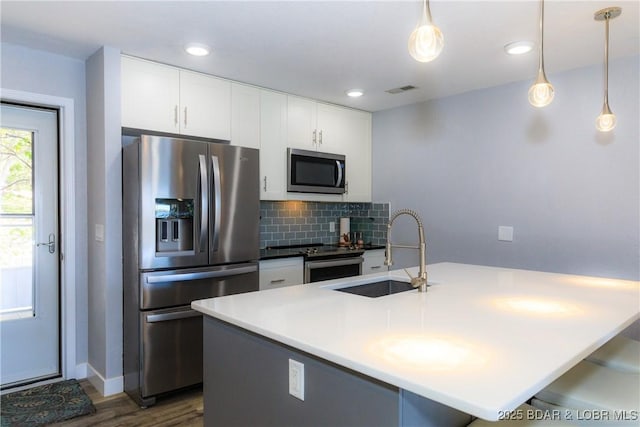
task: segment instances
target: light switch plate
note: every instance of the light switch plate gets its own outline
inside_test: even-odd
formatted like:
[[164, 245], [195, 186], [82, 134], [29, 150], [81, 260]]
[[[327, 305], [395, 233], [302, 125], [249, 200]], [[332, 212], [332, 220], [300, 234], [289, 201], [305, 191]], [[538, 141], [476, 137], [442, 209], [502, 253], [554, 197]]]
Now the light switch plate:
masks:
[[498, 240], [501, 241], [506, 241], [510, 242], [513, 241], [513, 232], [514, 230], [512, 226], [499, 226], [498, 229]]
[[295, 360], [289, 359], [289, 393], [293, 396], [303, 401], [304, 401], [304, 364]]
[[104, 225], [102, 224], [95, 224], [95, 240], [99, 242], [103, 242], [104, 240]]
[[336, 222], [332, 221], [330, 222], [329, 223], [329, 231], [331, 232], [335, 232], [335, 223]]

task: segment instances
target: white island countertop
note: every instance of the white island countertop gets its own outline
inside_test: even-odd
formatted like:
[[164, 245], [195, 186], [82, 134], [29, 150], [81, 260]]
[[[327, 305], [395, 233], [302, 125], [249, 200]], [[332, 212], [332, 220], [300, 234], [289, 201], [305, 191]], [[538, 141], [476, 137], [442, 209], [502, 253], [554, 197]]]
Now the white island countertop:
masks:
[[191, 304], [195, 310], [443, 404], [486, 420], [496, 420], [528, 399], [637, 319], [640, 311], [640, 282], [450, 263], [428, 265], [429, 282], [434, 284], [424, 294], [415, 290], [374, 298], [338, 292], [332, 289], [368, 282], [375, 277], [407, 281], [407, 275], [401, 270], [197, 301]]

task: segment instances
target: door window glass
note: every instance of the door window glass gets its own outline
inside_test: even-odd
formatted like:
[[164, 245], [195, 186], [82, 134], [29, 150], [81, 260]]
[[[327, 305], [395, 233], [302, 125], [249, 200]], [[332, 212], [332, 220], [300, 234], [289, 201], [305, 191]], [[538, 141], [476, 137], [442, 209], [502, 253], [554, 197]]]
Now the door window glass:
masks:
[[34, 208], [33, 199], [33, 132], [7, 128], [0, 128], [0, 239], [3, 243], [0, 247], [0, 321], [34, 316], [33, 265]]

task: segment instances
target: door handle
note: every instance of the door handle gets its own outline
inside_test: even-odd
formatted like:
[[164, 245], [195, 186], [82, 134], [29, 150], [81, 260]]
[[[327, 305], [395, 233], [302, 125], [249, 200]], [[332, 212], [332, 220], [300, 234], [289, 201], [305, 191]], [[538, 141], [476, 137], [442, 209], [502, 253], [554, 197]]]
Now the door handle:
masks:
[[218, 251], [220, 229], [221, 213], [221, 179], [220, 166], [218, 156], [211, 156], [212, 164], [212, 175], [213, 183], [212, 188], [213, 207], [214, 211], [213, 216], [213, 223], [212, 245], [209, 250], [214, 252]]
[[199, 246], [198, 248], [199, 252], [204, 252], [208, 241], [206, 240], [208, 231], [207, 226], [208, 217], [209, 213], [208, 208], [208, 183], [207, 172], [206, 157], [203, 155], [199, 155], [199, 179], [197, 184], [199, 189], [200, 200], [199, 201], [200, 207], [199, 211], [200, 215], [200, 227]]
[[48, 250], [51, 254], [55, 253], [56, 247], [55, 238], [55, 234], [51, 233], [49, 235], [49, 241], [46, 243], [38, 243], [37, 242], [36, 247], [44, 246], [48, 246]]

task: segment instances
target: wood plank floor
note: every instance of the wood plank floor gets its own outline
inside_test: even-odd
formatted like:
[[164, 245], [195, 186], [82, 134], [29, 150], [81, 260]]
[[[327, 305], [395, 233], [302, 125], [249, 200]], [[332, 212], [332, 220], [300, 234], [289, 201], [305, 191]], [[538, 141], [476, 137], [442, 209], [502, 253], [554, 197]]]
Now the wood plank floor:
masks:
[[203, 427], [203, 408], [202, 389], [198, 388], [186, 391], [157, 400], [155, 405], [145, 409], [141, 408], [124, 393], [106, 397], [101, 396], [93, 386], [86, 380], [81, 380], [80, 384], [91, 399], [97, 410], [94, 414], [75, 418], [70, 420], [54, 424], [55, 427], [67, 426], [72, 427], [98, 426], [103, 427], [129, 427], [158, 426], [167, 427], [172, 426]]

